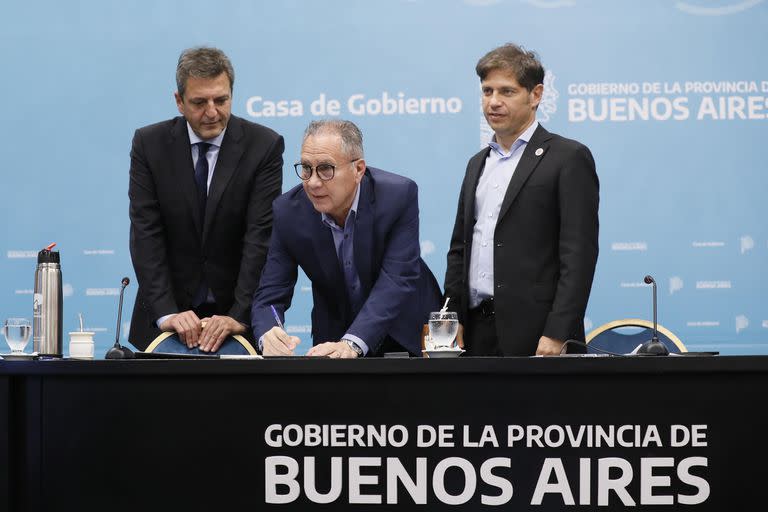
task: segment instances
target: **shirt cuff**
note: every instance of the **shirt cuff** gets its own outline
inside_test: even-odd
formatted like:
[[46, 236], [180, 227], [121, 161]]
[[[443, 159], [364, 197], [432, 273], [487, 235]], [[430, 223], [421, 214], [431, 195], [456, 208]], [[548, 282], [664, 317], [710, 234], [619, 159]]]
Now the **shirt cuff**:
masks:
[[157, 327], [160, 328], [161, 328], [161, 326], [166, 320], [175, 315], [175, 313], [173, 314], [171, 314], [160, 317], [156, 322]]
[[368, 346], [363, 340], [356, 336], [348, 333], [341, 337], [341, 339], [351, 341], [361, 348], [363, 352], [363, 356], [366, 356], [369, 350]]

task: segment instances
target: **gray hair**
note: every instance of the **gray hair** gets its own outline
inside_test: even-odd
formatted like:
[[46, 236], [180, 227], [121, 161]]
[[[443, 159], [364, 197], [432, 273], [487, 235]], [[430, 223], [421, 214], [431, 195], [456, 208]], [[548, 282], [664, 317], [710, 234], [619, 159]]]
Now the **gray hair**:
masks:
[[201, 78], [215, 78], [225, 72], [230, 81], [230, 91], [232, 91], [234, 83], [234, 70], [230, 61], [224, 52], [216, 48], [208, 47], [195, 47], [183, 51], [178, 60], [176, 74], [177, 90], [180, 96], [183, 98], [187, 81], [190, 77]]
[[321, 134], [337, 134], [341, 139], [342, 151], [351, 158], [364, 158], [363, 145], [363, 137], [359, 128], [353, 122], [346, 120], [330, 119], [328, 120], [314, 120], [309, 124], [304, 133], [302, 141], [302, 146], [309, 137]]

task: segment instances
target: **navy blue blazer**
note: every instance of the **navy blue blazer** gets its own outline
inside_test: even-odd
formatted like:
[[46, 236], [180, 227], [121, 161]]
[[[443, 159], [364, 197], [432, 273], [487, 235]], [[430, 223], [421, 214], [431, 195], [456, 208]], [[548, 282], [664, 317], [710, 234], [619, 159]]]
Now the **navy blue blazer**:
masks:
[[324, 224], [300, 184], [273, 201], [274, 223], [267, 260], [252, 304], [252, 326], [256, 339], [276, 325], [270, 306], [274, 305], [281, 317], [290, 306], [299, 266], [311, 281], [313, 294], [312, 335], [314, 344], [339, 340], [346, 332], [357, 336], [369, 346], [369, 355], [376, 355], [387, 335], [412, 354], [420, 354], [422, 326], [428, 321], [428, 312], [440, 309], [440, 288], [435, 278], [420, 256], [418, 204], [418, 192], [416, 183], [407, 178], [368, 166], [362, 179], [354, 235], [354, 257], [365, 299], [362, 309], [353, 317], [331, 230]]

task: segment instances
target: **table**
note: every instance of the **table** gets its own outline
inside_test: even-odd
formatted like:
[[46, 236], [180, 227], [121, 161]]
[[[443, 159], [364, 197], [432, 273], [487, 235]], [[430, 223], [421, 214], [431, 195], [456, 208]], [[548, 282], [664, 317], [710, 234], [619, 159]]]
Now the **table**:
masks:
[[317, 360], [307, 358], [258, 360], [0, 361], [0, 510], [304, 510], [318, 508], [329, 510], [474, 510], [483, 509], [610, 510], [623, 506], [674, 510], [686, 503], [696, 504], [696, 510], [762, 509], [766, 455], [768, 356], [669, 357], [602, 357]]

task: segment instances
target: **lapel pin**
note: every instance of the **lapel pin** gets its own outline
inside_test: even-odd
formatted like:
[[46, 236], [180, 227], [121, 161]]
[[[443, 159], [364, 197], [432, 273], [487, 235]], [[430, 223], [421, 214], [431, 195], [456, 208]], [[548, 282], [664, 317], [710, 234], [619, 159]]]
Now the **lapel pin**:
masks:
[[544, 151], [541, 147], [536, 149], [535, 154], [537, 156], [541, 156], [544, 152]]

